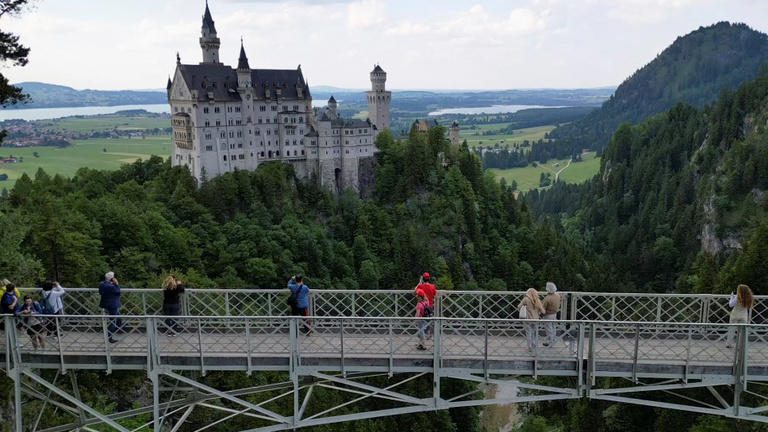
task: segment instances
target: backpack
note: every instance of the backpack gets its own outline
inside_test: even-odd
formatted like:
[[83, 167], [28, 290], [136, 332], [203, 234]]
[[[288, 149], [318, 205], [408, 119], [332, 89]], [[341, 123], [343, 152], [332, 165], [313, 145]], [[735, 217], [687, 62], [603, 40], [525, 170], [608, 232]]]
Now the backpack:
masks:
[[42, 300], [40, 304], [42, 310], [42, 314], [47, 315], [55, 315], [55, 306], [51, 300], [51, 296], [50, 292], [43, 292], [42, 296]]
[[302, 285], [297, 286], [299, 287], [294, 291], [292, 289], [291, 293], [286, 301], [286, 305], [293, 307], [297, 307], [298, 301], [298, 296], [304, 287], [303, 283]]
[[434, 316], [434, 307], [430, 305], [428, 303], [424, 305], [423, 310], [423, 318], [429, 318]]

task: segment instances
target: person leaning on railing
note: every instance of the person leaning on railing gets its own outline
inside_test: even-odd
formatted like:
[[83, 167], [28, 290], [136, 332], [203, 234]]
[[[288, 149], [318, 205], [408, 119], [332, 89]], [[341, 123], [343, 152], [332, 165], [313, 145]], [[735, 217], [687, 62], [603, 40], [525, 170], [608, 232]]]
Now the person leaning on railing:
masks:
[[557, 286], [552, 282], [546, 282], [546, 290], [547, 294], [542, 303], [545, 310], [543, 318], [541, 319], [551, 321], [546, 324], [547, 341], [542, 344], [546, 347], [554, 346], [556, 341], [556, 330], [555, 321], [561, 306], [561, 299], [559, 294], [557, 294]]
[[168, 336], [175, 337], [182, 330], [176, 319], [170, 317], [173, 316], [179, 316], [181, 313], [181, 306], [180, 295], [185, 292], [185, 288], [181, 281], [173, 275], [169, 275], [163, 283], [163, 314], [169, 317], [165, 321], [167, 329]]
[[[518, 309], [525, 309], [525, 319], [532, 320], [539, 320], [541, 315], [546, 311], [535, 288], [529, 288], [527, 291], [525, 296], [518, 307]], [[527, 347], [529, 351], [535, 350], [538, 344], [538, 323], [532, 323], [530, 324], [526, 324], [526, 331]]]
[[[729, 305], [732, 309], [730, 314], [729, 323], [734, 324], [748, 324], [750, 321], [751, 310], [754, 305], [754, 297], [750, 287], [744, 284], [741, 284], [737, 286], [736, 294], [732, 293], [729, 301]], [[728, 331], [727, 342], [727, 347], [729, 348], [733, 347], [733, 341], [735, 334], [735, 328], [731, 327]]]
[[[19, 302], [19, 298], [16, 294], [17, 291], [15, 285], [10, 283], [4, 285], [3, 293], [0, 299], [0, 314], [15, 314], [17, 306]], [[5, 321], [0, 324], [0, 329], [3, 329]]]

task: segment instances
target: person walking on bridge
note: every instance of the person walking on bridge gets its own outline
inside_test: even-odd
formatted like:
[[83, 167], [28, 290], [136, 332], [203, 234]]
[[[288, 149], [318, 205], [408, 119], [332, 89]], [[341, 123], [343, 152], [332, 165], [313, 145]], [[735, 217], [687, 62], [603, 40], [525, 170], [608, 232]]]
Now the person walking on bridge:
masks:
[[169, 275], [162, 284], [163, 290], [163, 314], [167, 316], [165, 323], [167, 328], [168, 336], [174, 337], [183, 330], [176, 319], [169, 317], [181, 315], [181, 301], [180, 296], [186, 291], [181, 281], [173, 275]]
[[559, 294], [557, 294], [557, 286], [552, 282], [546, 282], [546, 290], [547, 294], [542, 303], [545, 311], [542, 319], [549, 321], [546, 325], [547, 341], [542, 344], [546, 347], [550, 347], [555, 345], [556, 341], [556, 327], [555, 322], [557, 319], [557, 313], [559, 312], [561, 305], [561, 298]]
[[[754, 305], [754, 298], [750, 287], [744, 284], [739, 284], [737, 287], [736, 294], [732, 293], [729, 301], [729, 305], [732, 309], [730, 315], [729, 324], [747, 324], [750, 322], [751, 314], [751, 310]], [[727, 340], [727, 347], [732, 349], [735, 335], [735, 328], [731, 327], [728, 331]]]
[[416, 293], [418, 300], [415, 313], [417, 329], [417, 334], [419, 341], [418, 350], [426, 350], [425, 342], [429, 331], [430, 321], [423, 318], [431, 318], [434, 314], [434, 307], [430, 304], [426, 293], [422, 290], [416, 290]]
[[[541, 315], [545, 313], [545, 310], [538, 293], [534, 288], [529, 288], [517, 309], [525, 309], [525, 319], [532, 320], [540, 320]], [[538, 324], [534, 322], [526, 325], [526, 331], [527, 347], [529, 351], [534, 351], [538, 345]]]
[[[287, 285], [291, 293], [288, 302], [291, 308], [291, 315], [296, 316], [305, 317], [309, 315], [309, 297], [310, 289], [303, 281], [303, 276], [299, 274], [290, 278]], [[303, 325], [304, 333], [309, 335], [311, 331], [308, 320], [304, 319]]]
[[114, 273], [110, 271], [105, 274], [105, 280], [100, 283], [99, 288], [99, 292], [101, 297], [100, 306], [104, 311], [105, 315], [111, 315], [108, 327], [108, 342], [113, 343], [119, 342], [114, 337], [115, 334], [122, 325], [120, 317], [121, 297], [120, 287]]

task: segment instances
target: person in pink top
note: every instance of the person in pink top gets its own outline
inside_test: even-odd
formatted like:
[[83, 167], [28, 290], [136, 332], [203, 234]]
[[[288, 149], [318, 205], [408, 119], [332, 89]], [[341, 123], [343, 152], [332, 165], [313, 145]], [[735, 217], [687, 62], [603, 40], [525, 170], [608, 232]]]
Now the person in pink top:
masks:
[[420, 278], [419, 283], [415, 288], [415, 292], [418, 292], [420, 290], [425, 294], [426, 298], [430, 305], [430, 306], [434, 307], [434, 302], [437, 292], [436, 286], [430, 282], [431, 276], [428, 272], [424, 272]]

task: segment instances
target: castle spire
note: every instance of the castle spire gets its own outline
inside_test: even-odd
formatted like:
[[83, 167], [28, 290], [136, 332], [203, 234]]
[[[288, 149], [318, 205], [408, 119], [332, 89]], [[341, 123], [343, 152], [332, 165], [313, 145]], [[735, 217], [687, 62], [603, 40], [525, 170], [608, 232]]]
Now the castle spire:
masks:
[[203, 16], [200, 43], [203, 55], [203, 63], [219, 63], [219, 54], [220, 40], [217, 36], [217, 34], [210, 10], [206, 1], [205, 11]]
[[239, 57], [237, 70], [246, 70], [250, 71], [250, 68], [247, 56], [246, 55], [244, 48], [243, 38], [241, 36], [241, 47]]
[[206, 5], [204, 14], [203, 19], [203, 28], [207, 28], [211, 33], [217, 33], [215, 27], [214, 22], [211, 15], [207, 0], [206, 1]]

